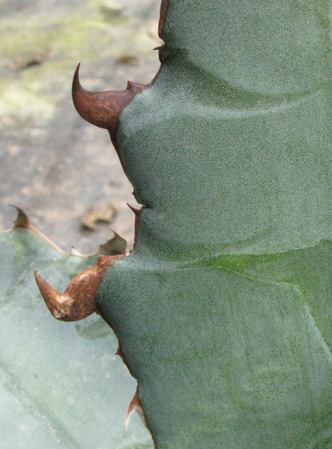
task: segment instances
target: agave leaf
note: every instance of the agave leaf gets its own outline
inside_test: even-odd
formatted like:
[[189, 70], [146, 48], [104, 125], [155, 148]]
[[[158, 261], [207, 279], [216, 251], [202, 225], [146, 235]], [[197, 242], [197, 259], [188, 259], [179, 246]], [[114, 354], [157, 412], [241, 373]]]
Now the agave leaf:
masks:
[[127, 364], [138, 381], [141, 404], [158, 449], [297, 449], [301, 448], [330, 449], [332, 445], [331, 418], [332, 408], [331, 245], [332, 175], [330, 2], [307, 0], [254, 1], [236, 0], [212, 0], [208, 1], [164, 0], [167, 16], [162, 26], [165, 45], [160, 49], [161, 69], [152, 86], [136, 96], [120, 117], [116, 144], [125, 172], [133, 185], [137, 201], [144, 206], [140, 217], [135, 250], [130, 256], [115, 263], [106, 275], [99, 291], [98, 306], [118, 336]]
[[3, 449], [21, 448], [28, 449], [46, 448], [79, 449], [135, 449], [152, 447], [151, 437], [137, 415], [133, 418], [126, 433], [125, 418], [128, 406], [135, 393], [136, 385], [119, 357], [115, 355], [117, 344], [114, 334], [101, 318], [95, 315], [81, 323], [65, 323], [56, 321], [50, 314], [42, 300], [34, 280], [33, 272], [36, 267], [59, 290], [64, 289], [69, 280], [79, 272], [96, 263], [97, 255], [84, 258], [60, 253], [39, 235], [27, 228], [18, 226], [14, 231], [0, 233], [0, 252], [2, 259], [0, 275], [0, 299], [1, 303], [0, 328], [0, 401], [1, 405], [0, 424], [1, 445]]

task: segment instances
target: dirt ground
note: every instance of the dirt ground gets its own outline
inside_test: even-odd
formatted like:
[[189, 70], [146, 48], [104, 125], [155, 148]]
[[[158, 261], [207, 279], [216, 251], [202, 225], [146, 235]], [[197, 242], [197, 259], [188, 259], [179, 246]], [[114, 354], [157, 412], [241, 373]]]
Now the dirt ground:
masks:
[[126, 203], [135, 204], [131, 186], [123, 173], [107, 132], [86, 123], [77, 114], [71, 101], [71, 83], [76, 64], [81, 61], [81, 82], [89, 90], [123, 89], [128, 79], [145, 83], [150, 81], [159, 68], [158, 54], [152, 49], [160, 44], [156, 34], [160, 0], [36, 0], [29, 2], [22, 0], [0, 0], [0, 174], [0, 229], [10, 228], [16, 212], [7, 205], [12, 204], [23, 208], [36, 226], [67, 252], [72, 247], [86, 254], [97, 249], [100, 244], [112, 237], [111, 228], [132, 243], [134, 218]]

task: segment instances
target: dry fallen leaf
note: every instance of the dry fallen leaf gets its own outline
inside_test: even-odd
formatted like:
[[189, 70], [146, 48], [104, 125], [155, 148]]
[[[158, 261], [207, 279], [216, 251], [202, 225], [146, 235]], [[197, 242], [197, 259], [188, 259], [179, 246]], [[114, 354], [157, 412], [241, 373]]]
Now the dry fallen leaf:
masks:
[[81, 218], [81, 225], [85, 228], [94, 231], [99, 223], [105, 223], [110, 224], [113, 220], [118, 210], [113, 204], [102, 204], [88, 210], [86, 214]]
[[51, 53], [50, 50], [48, 53], [31, 56], [26, 58], [16, 58], [14, 65], [14, 69], [18, 71], [22, 70], [41, 64], [50, 57]]
[[123, 54], [118, 57], [116, 61], [117, 63], [131, 65], [137, 65], [139, 61], [139, 59], [137, 56], [129, 54]]

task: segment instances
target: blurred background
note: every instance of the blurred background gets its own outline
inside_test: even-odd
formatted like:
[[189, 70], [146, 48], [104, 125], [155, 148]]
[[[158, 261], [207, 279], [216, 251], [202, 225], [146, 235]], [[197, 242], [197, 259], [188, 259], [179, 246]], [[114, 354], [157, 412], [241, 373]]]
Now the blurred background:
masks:
[[160, 44], [157, 33], [160, 0], [0, 0], [0, 230], [9, 229], [16, 216], [15, 210], [7, 205], [12, 204], [22, 208], [28, 215], [32, 223], [67, 252], [72, 248], [86, 254], [96, 251], [99, 245], [112, 237], [111, 228], [128, 240], [130, 246], [133, 240], [134, 216], [125, 203], [135, 204], [131, 186], [123, 173], [107, 131], [94, 127], [81, 119], [74, 108], [71, 97], [71, 82], [76, 65], [81, 62], [80, 78], [85, 89], [100, 91], [126, 88], [127, 79], [143, 83], [149, 83], [159, 68], [158, 54], [152, 49]]

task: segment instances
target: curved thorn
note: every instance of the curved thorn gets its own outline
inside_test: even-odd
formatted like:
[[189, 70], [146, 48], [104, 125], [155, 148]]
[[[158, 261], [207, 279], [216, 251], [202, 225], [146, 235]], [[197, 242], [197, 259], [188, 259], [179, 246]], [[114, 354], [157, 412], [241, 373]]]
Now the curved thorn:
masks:
[[15, 208], [17, 212], [17, 216], [14, 222], [13, 230], [20, 228], [22, 228], [27, 229], [31, 227], [29, 219], [26, 213], [20, 208], [14, 205], [9, 205], [14, 208]]
[[144, 412], [139, 396], [139, 392], [138, 387], [136, 391], [136, 392], [129, 406], [127, 411], [125, 423], [125, 427], [126, 431], [128, 430], [129, 422], [131, 417], [135, 411], [136, 411], [142, 420], [145, 426], [147, 426], [146, 420]]
[[109, 240], [105, 243], [99, 246], [99, 252], [100, 254], [111, 255], [116, 255], [125, 254], [127, 245], [127, 241], [117, 233], [116, 232], [112, 230], [113, 234], [114, 234], [113, 238]]
[[66, 301], [65, 295], [61, 294], [49, 284], [48, 284], [36, 269], [34, 272], [36, 282], [41, 293], [44, 299], [47, 306], [51, 312], [54, 317], [58, 319], [62, 319], [66, 316], [65, 309], [68, 309], [68, 302], [71, 302], [68, 297]]
[[80, 63], [76, 69], [73, 80], [72, 90], [73, 102], [78, 113], [88, 122], [102, 128], [107, 129], [110, 131], [112, 137], [115, 136], [118, 121], [122, 111], [132, 100], [135, 95], [143, 90], [146, 86], [129, 81], [126, 90], [116, 91], [91, 92], [83, 88], [80, 83], [79, 76]]
[[54, 243], [40, 231], [34, 226], [31, 224], [29, 219], [26, 213], [20, 208], [14, 205], [9, 205], [17, 210], [17, 216], [15, 221], [14, 222], [14, 226], [12, 227], [12, 231], [19, 230], [25, 230], [29, 231], [33, 233], [42, 239], [55, 249], [57, 251], [62, 254], [66, 253]]
[[141, 212], [142, 212], [143, 206], [140, 207], [142, 208], [136, 208], [128, 203], [127, 204], [127, 205], [131, 211], [135, 214], [135, 217], [140, 216]]
[[46, 304], [53, 316], [57, 319], [64, 321], [77, 321], [83, 319], [97, 311], [95, 299], [102, 280], [106, 272], [117, 259], [124, 257], [124, 255], [116, 256], [100, 256], [97, 265], [87, 269], [81, 273], [72, 280], [63, 294], [60, 293], [44, 280], [36, 269], [34, 273], [37, 284]]

